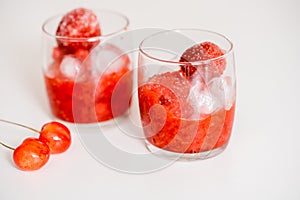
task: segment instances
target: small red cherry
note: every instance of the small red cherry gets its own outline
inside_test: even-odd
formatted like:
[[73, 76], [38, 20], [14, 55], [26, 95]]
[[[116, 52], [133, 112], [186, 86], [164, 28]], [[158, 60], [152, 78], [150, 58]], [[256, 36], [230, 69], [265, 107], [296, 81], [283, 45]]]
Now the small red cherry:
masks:
[[69, 147], [71, 143], [71, 135], [69, 129], [64, 125], [58, 122], [51, 122], [44, 124], [40, 132], [39, 140], [45, 143], [49, 146], [51, 154], [56, 154], [61, 153], [67, 150]]
[[30, 171], [39, 169], [45, 165], [49, 159], [50, 155], [50, 150], [47, 144], [35, 138], [28, 138], [23, 141], [21, 145], [16, 148], [13, 153], [13, 158], [14, 162], [19, 169], [26, 171]]

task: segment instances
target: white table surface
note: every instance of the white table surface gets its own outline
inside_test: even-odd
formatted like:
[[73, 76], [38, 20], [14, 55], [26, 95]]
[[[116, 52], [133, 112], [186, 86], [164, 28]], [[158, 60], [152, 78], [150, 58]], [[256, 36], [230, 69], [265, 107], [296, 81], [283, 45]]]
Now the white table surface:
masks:
[[[95, 1], [29, 0], [25, 1], [9, 0], [0, 0], [0, 9], [0, 117], [38, 128], [44, 123], [53, 119], [48, 106], [41, 70], [41, 25], [45, 19], [59, 12], [63, 12], [79, 6], [89, 6], [120, 11], [127, 15], [131, 22], [131, 29], [146, 27], [170, 28], [189, 27], [213, 30], [224, 34], [233, 41], [235, 48], [237, 75], [238, 79], [236, 116], [231, 140], [226, 150], [215, 158], [194, 162], [176, 162], [168, 167], [149, 174], [134, 175], [115, 171], [98, 162], [83, 146], [75, 130], [71, 126], [73, 141], [69, 150], [63, 154], [52, 156], [46, 166], [40, 170], [32, 172], [24, 172], [15, 168], [12, 162], [12, 152], [0, 146], [0, 199], [117, 199], [265, 199], [279, 199], [300, 200], [300, 105], [300, 60], [299, 56], [300, 48], [300, 2], [296, 0], [270, 0], [262, 1], [258, 0], [246, 1], [235, 0], [221, 1], [186, 0], [181, 2], [168, 0], [139, 1], [135, 0], [121, 1], [114, 0], [106, 1]], [[30, 134], [22, 133], [23, 129], [11, 127], [0, 132], [1, 140], [16, 145]], [[130, 145], [126, 143], [129, 139], [133, 145], [136, 141], [131, 138], [117, 141], [124, 149]]]

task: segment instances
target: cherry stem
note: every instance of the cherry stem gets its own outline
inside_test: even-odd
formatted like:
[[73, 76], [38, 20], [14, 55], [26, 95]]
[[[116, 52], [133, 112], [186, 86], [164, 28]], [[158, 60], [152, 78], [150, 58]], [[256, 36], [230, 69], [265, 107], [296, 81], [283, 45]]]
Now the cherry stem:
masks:
[[0, 141], [0, 144], [5, 147], [14, 151], [16, 149], [12, 147], [7, 145]]
[[[28, 129], [37, 133], [39, 133], [41, 132], [35, 129], [21, 124], [17, 123], [2, 119], [0, 119], [1, 122], [7, 123], [15, 125]], [[4, 146], [3, 143], [1, 143], [0, 144], [2, 144], [4, 147], [5, 143]], [[9, 148], [7, 145], [5, 146]]]

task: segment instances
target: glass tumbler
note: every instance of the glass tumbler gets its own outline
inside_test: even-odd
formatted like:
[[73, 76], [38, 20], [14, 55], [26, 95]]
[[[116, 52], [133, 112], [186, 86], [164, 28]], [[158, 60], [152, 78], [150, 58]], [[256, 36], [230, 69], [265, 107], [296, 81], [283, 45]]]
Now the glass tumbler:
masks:
[[182, 29], [178, 30], [168, 30], [159, 32], [149, 36], [142, 41], [139, 46], [138, 75], [138, 98], [140, 115], [147, 148], [153, 153], [163, 157], [190, 160], [206, 159], [217, 155], [225, 149], [229, 141], [232, 130], [234, 118], [236, 97], [236, 85], [235, 66], [233, 48], [233, 44], [224, 36], [218, 33], [204, 30], [192, 29]]
[[[101, 36], [80, 38], [59, 36], [57, 34], [57, 29], [64, 15], [58, 15], [48, 19], [42, 26], [43, 36], [43, 72], [47, 93], [52, 114], [58, 119], [66, 122], [90, 124], [90, 123], [107, 122], [116, 117], [121, 116], [126, 113], [130, 105], [128, 102], [132, 92], [132, 78], [130, 75], [123, 78], [127, 72], [131, 71], [130, 58], [118, 46], [118, 41], [123, 39], [117, 36], [128, 29], [129, 21], [127, 17], [117, 12], [105, 10], [92, 10], [96, 16], [100, 26]], [[113, 94], [119, 97], [113, 106], [111, 100]], [[105, 41], [111, 38], [115, 36], [114, 43], [105, 43]], [[65, 48], [66, 44], [68, 48]]]

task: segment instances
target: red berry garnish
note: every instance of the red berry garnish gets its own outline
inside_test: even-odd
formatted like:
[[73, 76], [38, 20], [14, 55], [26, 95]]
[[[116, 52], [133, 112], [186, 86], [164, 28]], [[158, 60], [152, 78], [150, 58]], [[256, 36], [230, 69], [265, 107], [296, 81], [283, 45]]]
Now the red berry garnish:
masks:
[[69, 129], [64, 125], [58, 122], [49, 122], [44, 125], [41, 130], [39, 140], [43, 141], [44, 142], [49, 146], [51, 154], [56, 154], [61, 153], [67, 150], [69, 147], [71, 143], [71, 137]]
[[[185, 77], [190, 77], [197, 71], [195, 70], [201, 69], [201, 73], [203, 68], [205, 73], [209, 73], [209, 76], [213, 76], [213, 77], [221, 75], [225, 69], [226, 65], [226, 60], [223, 58], [217, 58], [224, 55], [224, 51], [218, 46], [215, 44], [211, 42], [202, 42], [204, 43], [197, 44], [191, 47], [184, 52], [179, 61], [180, 62], [190, 62], [184, 65], [181, 65], [181, 69], [182, 73]], [[206, 59], [209, 62], [203, 62], [203, 64], [197, 65], [193, 65], [190, 63], [200, 61], [205, 61]], [[209, 61], [208, 60], [212, 59], [213, 60]]]
[[49, 159], [50, 155], [50, 150], [47, 144], [35, 138], [28, 138], [24, 140], [22, 144], [15, 149], [13, 155], [13, 159], [17, 167], [22, 170], [29, 171], [35, 170], [39, 169], [46, 164]]
[[[101, 34], [100, 26], [96, 15], [93, 11], [85, 8], [78, 8], [71, 11], [64, 15], [58, 26], [56, 33], [57, 36], [62, 36], [63, 38], [57, 38], [58, 45], [62, 48], [66, 49], [67, 53], [74, 53], [78, 49], [84, 49], [89, 50], [95, 46], [100, 42], [98, 41], [87, 41], [86, 39], [94, 37], [100, 36]], [[73, 40], [79, 37], [81, 41]]]

